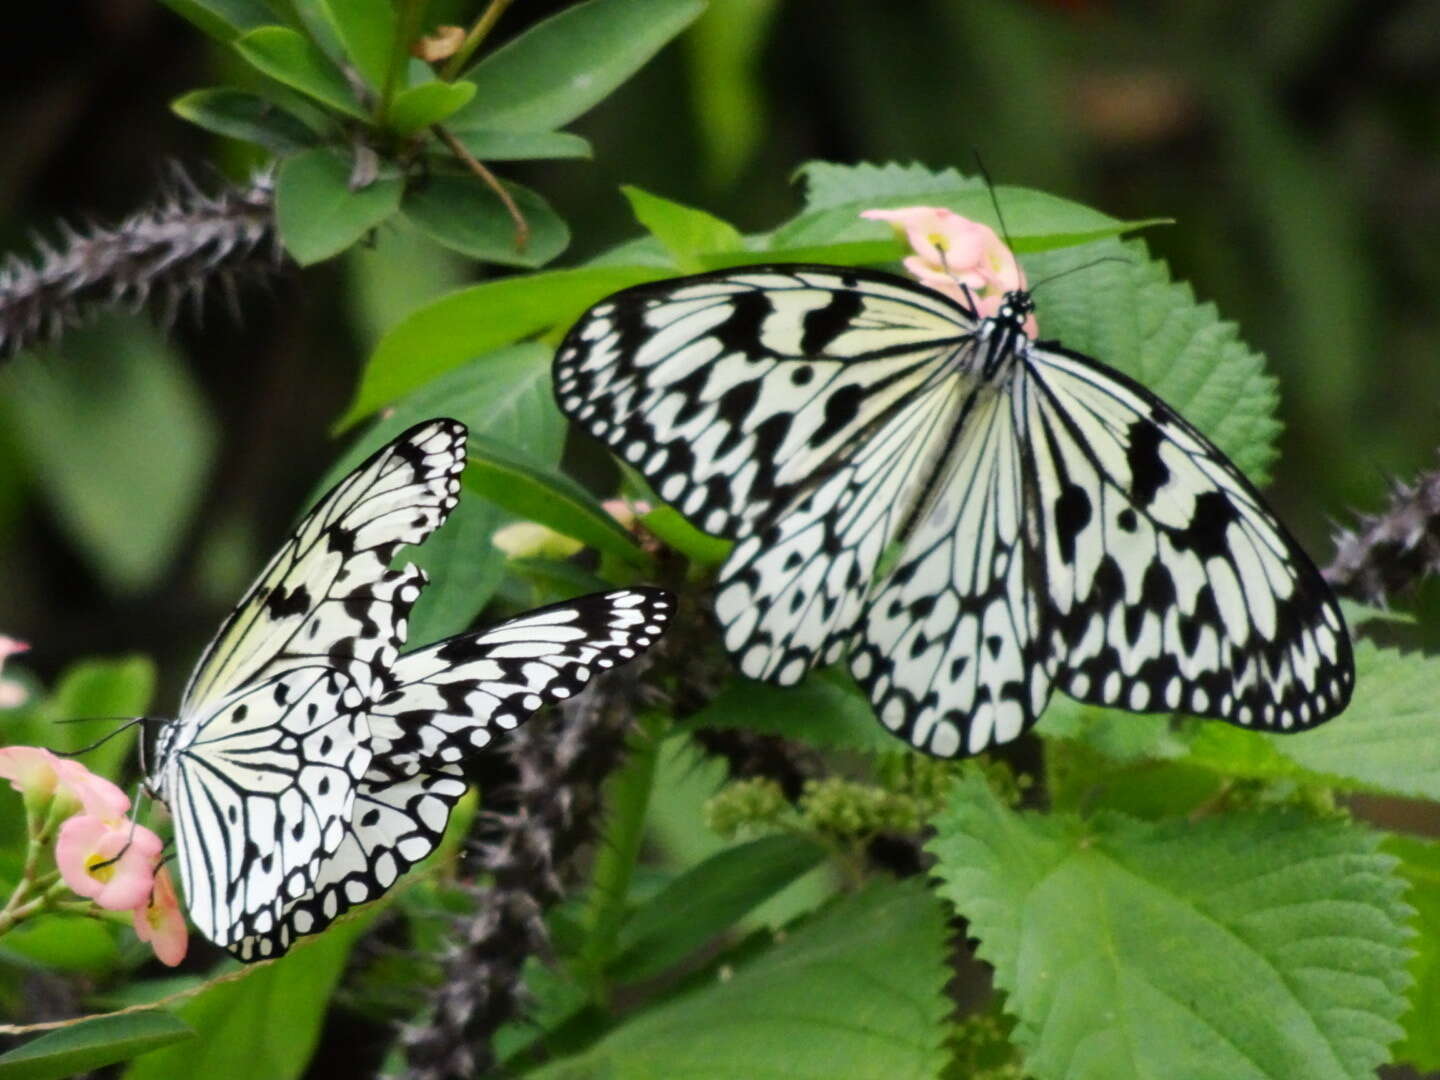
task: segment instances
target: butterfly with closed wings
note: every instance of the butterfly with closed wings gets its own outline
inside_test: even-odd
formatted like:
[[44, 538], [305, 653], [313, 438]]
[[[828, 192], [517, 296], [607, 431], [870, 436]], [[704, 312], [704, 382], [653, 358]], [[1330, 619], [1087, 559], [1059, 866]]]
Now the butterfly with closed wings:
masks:
[[1208, 439], [1141, 384], [1108, 366], [1025, 332], [1033, 301], [1023, 288], [1008, 292], [995, 315], [889, 273], [819, 265], [778, 264], [736, 268], [636, 286], [601, 300], [580, 318], [556, 352], [555, 393], [561, 409], [643, 474], [657, 493], [706, 531], [737, 542], [717, 576], [715, 607], [727, 648], [745, 675], [786, 686], [843, 657], [886, 728], [934, 756], [968, 755], [1013, 739], [1037, 720], [1056, 686], [1080, 701], [1138, 711], [1191, 713], [1273, 731], [1298, 731], [1334, 716], [1347, 705], [1354, 681], [1351, 647], [1338, 605], [1317, 570], [1242, 474]]
[[350, 907], [376, 898], [436, 847], [465, 784], [460, 762], [542, 706], [576, 695], [594, 675], [635, 658], [658, 639], [674, 607], [662, 589], [634, 588], [580, 597], [401, 655], [409, 612], [427, 578], [414, 564], [390, 567], [399, 546], [424, 542], [457, 503], [466, 431], [456, 420], [436, 419], [414, 426], [372, 455], [320, 500], [260, 575], [206, 650], [186, 687], [178, 717], [158, 732], [148, 784], [169, 807], [189, 916], [203, 935], [247, 961], [282, 955], [296, 936], [319, 932]]

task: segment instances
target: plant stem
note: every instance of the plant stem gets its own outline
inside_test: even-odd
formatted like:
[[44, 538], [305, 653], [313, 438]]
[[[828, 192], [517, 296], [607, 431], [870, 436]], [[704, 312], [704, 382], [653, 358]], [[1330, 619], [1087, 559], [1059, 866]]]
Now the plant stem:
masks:
[[390, 107], [400, 80], [400, 76], [409, 55], [410, 46], [416, 36], [420, 20], [428, 0], [402, 0], [397, 27], [376, 112], [376, 125], [383, 128], [386, 124]]
[[590, 979], [595, 999], [604, 1006], [608, 993], [603, 971], [615, 955], [615, 947], [626, 910], [629, 891], [643, 838], [645, 821], [653, 786], [666, 717], [660, 714], [643, 714], [637, 718], [637, 729], [630, 741], [630, 751], [626, 763], [606, 784], [606, 823], [595, 858], [593, 880], [585, 915], [587, 934], [579, 958], [583, 972]]
[[511, 196], [495, 175], [470, 153], [468, 149], [450, 132], [439, 124], [432, 126], [433, 131], [462, 162], [496, 193], [515, 224], [515, 248], [522, 253], [527, 245], [530, 232], [528, 223]]
[[509, 5], [513, 0], [491, 0], [490, 4], [477, 20], [456, 52], [448, 61], [441, 73], [441, 78], [447, 81], [453, 81], [464, 68], [473, 54], [489, 33]]

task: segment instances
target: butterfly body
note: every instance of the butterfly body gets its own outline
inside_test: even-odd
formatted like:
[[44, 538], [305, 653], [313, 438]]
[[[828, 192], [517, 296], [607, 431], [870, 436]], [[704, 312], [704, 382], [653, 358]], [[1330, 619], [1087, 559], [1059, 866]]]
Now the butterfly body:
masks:
[[717, 578], [715, 608], [728, 648], [744, 675], [786, 685], [844, 657], [885, 725], [921, 749], [944, 756], [973, 753], [1013, 738], [1036, 721], [1056, 687], [1083, 701], [1141, 711], [1185, 711], [1272, 730], [1300, 730], [1341, 711], [1354, 684], [1350, 646], [1337, 605], [1313, 565], [1226, 456], [1150, 391], [1117, 370], [1026, 333], [1030, 294], [1012, 291], [990, 318], [929, 289], [880, 272], [809, 265], [745, 267], [639, 286], [611, 296], [582, 316], [556, 354], [556, 392], [560, 407], [644, 474], [658, 493], [704, 530], [737, 541]]
[[391, 566], [399, 547], [425, 541], [457, 503], [466, 429], [451, 419], [418, 424], [388, 444], [338, 483], [299, 525], [220, 629], [189, 680], [177, 718], [159, 732], [148, 783], [171, 810], [178, 863], [191, 918], [203, 934], [245, 961], [280, 956], [299, 935], [319, 932], [352, 906], [377, 898], [438, 845], [454, 805], [467, 789], [460, 762], [545, 704], [565, 700], [602, 670], [627, 662], [656, 641], [673, 606], [668, 593], [640, 588], [588, 596], [523, 615], [486, 631], [463, 634], [401, 655], [409, 613], [427, 579], [414, 565]]

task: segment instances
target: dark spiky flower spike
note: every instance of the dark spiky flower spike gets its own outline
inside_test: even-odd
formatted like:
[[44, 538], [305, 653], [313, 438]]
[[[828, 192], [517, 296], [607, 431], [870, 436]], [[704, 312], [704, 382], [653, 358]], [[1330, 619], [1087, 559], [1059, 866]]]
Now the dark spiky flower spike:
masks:
[[187, 297], [197, 304], [207, 292], [221, 291], [236, 311], [236, 287], [242, 279], [273, 274], [283, 265], [275, 227], [273, 174], [257, 173], [246, 186], [225, 186], [213, 193], [204, 192], [179, 166], [172, 168], [168, 191], [156, 205], [137, 212], [113, 226], [60, 224], [58, 242], [36, 237], [34, 259], [12, 255], [0, 267], [0, 358], [53, 341], [68, 329], [107, 309], [133, 311], [149, 305], [168, 326]]
[[529, 957], [550, 958], [550, 941], [544, 914], [576, 882], [578, 857], [597, 837], [602, 785], [624, 756], [625, 734], [646, 690], [639, 682], [646, 657], [609, 674], [603, 682], [561, 707], [564, 721], [550, 725], [530, 724], [503, 743], [517, 774], [513, 785], [486, 801], [491, 807], [476, 820], [476, 833], [461, 874], [488, 878], [488, 884], [475, 888], [471, 911], [455, 922], [449, 952], [441, 958], [443, 977], [433, 996], [426, 1016], [403, 1033], [409, 1080], [429, 1080], [488, 1075], [495, 1064], [490, 1040], [502, 1025], [523, 1015], [527, 1003], [521, 971]]
[[1341, 531], [1335, 539], [1336, 555], [1323, 574], [1337, 592], [1374, 604], [1382, 604], [1391, 596], [1428, 574], [1440, 573], [1440, 470], [1425, 473], [1413, 485], [1395, 484], [1388, 508], [1379, 514], [1362, 516], [1359, 529]]

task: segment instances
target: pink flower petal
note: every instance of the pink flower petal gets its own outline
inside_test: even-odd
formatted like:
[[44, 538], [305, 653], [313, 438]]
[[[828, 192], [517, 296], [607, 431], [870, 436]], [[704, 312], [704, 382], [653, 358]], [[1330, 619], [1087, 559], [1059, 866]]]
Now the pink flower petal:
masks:
[[9, 746], [0, 748], [0, 778], [8, 779], [15, 790], [22, 793], [31, 792], [46, 794], [53, 792], [58, 781], [57, 766], [63, 761], [47, 749], [27, 746]]
[[157, 958], [168, 966], [174, 967], [184, 959], [188, 946], [187, 928], [168, 869], [162, 866], [155, 875], [153, 889], [147, 904], [136, 908], [133, 913], [133, 925], [140, 940], [151, 944]]
[[56, 864], [65, 883], [76, 893], [109, 910], [130, 910], [147, 903], [151, 893], [156, 869], [163, 846], [158, 836], [147, 828], [122, 820], [118, 823], [87, 814], [80, 814], [67, 819], [60, 828], [55, 847]]
[[130, 799], [120, 788], [110, 781], [95, 774], [79, 762], [68, 759], [59, 759], [55, 767], [62, 785], [79, 800], [86, 813], [108, 820], [117, 821], [124, 818], [131, 805]]

